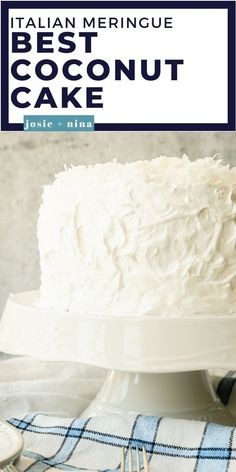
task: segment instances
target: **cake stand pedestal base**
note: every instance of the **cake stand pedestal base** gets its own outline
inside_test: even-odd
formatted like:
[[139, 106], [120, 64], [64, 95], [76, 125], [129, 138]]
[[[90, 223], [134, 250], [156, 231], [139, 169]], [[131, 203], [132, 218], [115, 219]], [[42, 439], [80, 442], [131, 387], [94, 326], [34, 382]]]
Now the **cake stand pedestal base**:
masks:
[[207, 371], [198, 371], [152, 374], [154, 373], [139, 373], [125, 372], [112, 370], [108, 374], [104, 384], [101, 390], [95, 399], [87, 409], [83, 412], [82, 417], [97, 416], [108, 414], [132, 414], [132, 413], [190, 419], [208, 421], [228, 425], [234, 425], [236, 420], [227, 409], [221, 404], [214, 391]]

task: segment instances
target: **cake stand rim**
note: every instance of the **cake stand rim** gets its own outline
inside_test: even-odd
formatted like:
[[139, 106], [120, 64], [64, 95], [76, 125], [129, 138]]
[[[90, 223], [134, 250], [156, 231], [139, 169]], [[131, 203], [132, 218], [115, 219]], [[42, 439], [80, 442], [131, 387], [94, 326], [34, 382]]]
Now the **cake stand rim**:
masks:
[[[40, 306], [35, 305], [38, 299], [41, 290], [31, 290], [27, 291], [15, 293], [11, 293], [7, 301], [10, 301], [18, 305], [25, 306], [36, 311], [46, 312], [52, 316], [58, 316], [60, 317], [65, 316], [76, 317], [82, 319], [97, 319], [105, 320], [104, 319], [122, 320], [126, 320], [130, 322], [139, 322], [143, 323], [151, 320], [153, 321], [164, 322], [169, 323], [174, 321], [178, 323], [180, 321], [201, 321], [205, 320], [210, 321], [231, 321], [229, 320], [236, 321], [236, 312], [232, 314], [221, 315], [215, 314], [208, 315], [204, 314], [195, 314], [189, 315], [179, 316], [147, 315], [128, 315], [108, 314], [82, 313], [70, 310], [61, 310]], [[19, 298], [27, 296], [34, 296], [36, 300], [28, 304], [23, 303], [17, 300]]]
[[[212, 368], [233, 369], [236, 363], [236, 316], [203, 318], [163, 318], [151, 316], [145, 317], [89, 316], [85, 315], [79, 316], [75, 314], [69, 316], [67, 311], [58, 316], [53, 316], [53, 311], [37, 307], [22, 301], [38, 296], [37, 290], [14, 295], [10, 295], [0, 323], [0, 350], [9, 354], [26, 355], [46, 361], [72, 361], [109, 369], [134, 372], [147, 372], [152, 373], [202, 370]], [[16, 302], [21, 299], [21, 304]]]

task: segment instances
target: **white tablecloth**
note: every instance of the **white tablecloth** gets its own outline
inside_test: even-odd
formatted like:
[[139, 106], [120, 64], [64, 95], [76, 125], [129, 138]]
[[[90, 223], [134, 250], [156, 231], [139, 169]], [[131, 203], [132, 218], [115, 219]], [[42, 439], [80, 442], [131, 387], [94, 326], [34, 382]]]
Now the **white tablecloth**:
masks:
[[38, 411], [56, 416], [75, 417], [79, 415], [88, 405], [95, 396], [102, 384], [105, 375], [105, 371], [101, 369], [86, 366], [75, 363], [51, 362], [46, 363], [31, 358], [6, 356], [2, 354], [0, 357], [0, 418], [6, 419], [32, 411]]

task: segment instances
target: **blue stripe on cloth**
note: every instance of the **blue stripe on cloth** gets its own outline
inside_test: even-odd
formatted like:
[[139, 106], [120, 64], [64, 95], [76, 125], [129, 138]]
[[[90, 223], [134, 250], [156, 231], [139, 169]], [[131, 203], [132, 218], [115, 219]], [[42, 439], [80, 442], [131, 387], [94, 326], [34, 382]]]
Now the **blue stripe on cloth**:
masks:
[[[131, 446], [132, 449], [132, 444], [133, 438], [136, 428], [136, 426], [141, 416], [139, 413], [138, 415], [136, 415], [131, 431], [130, 436], [126, 438], [122, 438], [124, 442], [122, 445], [122, 447], [126, 446], [126, 448], [130, 446]], [[121, 438], [114, 436], [112, 436], [112, 440], [110, 435], [109, 437], [109, 441], [113, 441], [109, 443], [114, 447], [115, 445], [119, 445], [117, 446], [120, 447], [120, 444], [114, 444], [114, 438], [116, 442], [118, 440], [122, 439]], [[127, 466], [129, 461], [127, 453], [127, 448], [125, 452], [124, 450], [125, 466], [126, 468]], [[118, 472], [121, 468], [121, 463], [120, 461], [115, 469], [113, 469], [113, 472]], [[111, 470], [110, 469], [106, 469], [101, 472], [111, 472]], [[134, 465], [133, 463], [134, 469], [135, 471], [136, 469], [136, 464]], [[101, 440], [98, 441], [101, 443]], [[91, 439], [92, 438], [88, 439], [91, 440]]]
[[[56, 435], [64, 437], [68, 431], [68, 427], [64, 426], [49, 426], [31, 425], [28, 421], [27, 423], [26, 418], [23, 420], [18, 420], [14, 418], [8, 421], [8, 422], [14, 426], [20, 429], [25, 430], [27, 429], [29, 432], [41, 434], [49, 434]], [[82, 419], [80, 427], [75, 428], [71, 427], [70, 430], [70, 437], [72, 437], [77, 438], [81, 436], [81, 432], [84, 428], [83, 427], [84, 423]]]
[[[58, 467], [58, 465], [65, 465], [64, 463], [68, 461], [73, 453], [75, 448], [82, 437], [86, 426], [89, 421], [87, 418], [86, 420], [80, 419], [74, 419], [71, 424], [67, 429], [66, 433], [62, 442], [57, 452], [52, 456], [48, 458], [43, 458], [43, 460], [35, 462], [28, 467], [27, 471], [38, 472], [44, 472], [50, 467]], [[76, 429], [78, 434], [72, 437], [70, 433], [73, 426]]]
[[208, 424], [206, 423], [203, 431], [201, 441], [199, 446], [197, 455], [197, 459], [195, 463], [194, 471], [192, 472], [196, 472], [198, 467], [199, 460], [201, 447], [202, 447], [202, 444], [204, 440], [206, 431]]
[[[61, 445], [58, 451], [54, 456], [50, 458], [50, 462], [54, 464], [54, 465], [66, 462], [71, 456], [75, 448], [82, 436], [85, 428], [88, 422], [88, 418], [87, 420], [75, 419], [71, 424], [66, 433], [64, 440]], [[70, 433], [71, 427], [73, 427], [77, 428], [78, 425], [80, 429], [80, 434], [76, 437], [72, 437]]]
[[[228, 461], [231, 456], [231, 448], [232, 432], [234, 428], [227, 427], [223, 428], [221, 426], [214, 424], [207, 424], [207, 425], [201, 446], [199, 450], [199, 456], [197, 466], [195, 470], [197, 472], [227, 472], [228, 465]], [[217, 443], [217, 448], [214, 447]]]
[[[134, 429], [133, 433], [133, 437], [132, 437], [130, 442], [130, 446], [135, 447], [139, 447], [141, 446], [140, 441], [141, 440], [149, 442], [151, 443], [152, 445], [155, 440], [157, 425], [160, 421], [160, 418], [152, 416], [147, 417], [143, 416], [139, 416]], [[136, 439], [140, 440], [137, 442]]]
[[175, 446], [167, 445], [159, 443], [158, 443], [154, 446], [153, 450], [153, 454], [160, 455], [175, 457], [190, 458], [197, 458], [198, 448], [192, 448], [190, 449], [186, 447], [187, 448], [181, 448], [181, 449]]
[[[44, 457], [39, 454], [35, 453], [31, 451], [24, 450], [22, 454], [22, 456], [32, 459], [36, 460], [34, 461], [39, 461], [45, 463], [47, 463], [47, 461]], [[61, 470], [69, 471], [73, 472], [83, 470], [87, 470], [70, 465], [64, 464], [57, 464], [57, 466], [56, 467]], [[47, 469], [49, 467], [48, 463], [47, 465]], [[29, 470], [29, 467], [28, 469], [25, 470]], [[36, 470], [35, 468], [34, 470]]]
[[230, 452], [227, 465], [226, 472], [228, 472], [230, 465], [231, 461], [232, 447], [234, 435], [235, 429], [233, 428], [231, 432], [230, 441]]
[[152, 458], [153, 454], [154, 447], [156, 442], [158, 432], [160, 424], [162, 420], [162, 417], [158, 418], [157, 417], [157, 421], [155, 430], [153, 440], [153, 445], [152, 449], [149, 454], [148, 458], [148, 462], [150, 462]]
[[[146, 431], [145, 422], [145, 417], [140, 415], [138, 415], [133, 425], [131, 435], [129, 439], [128, 446], [137, 448], [139, 443], [135, 440], [135, 437], [142, 440], [145, 436], [145, 433], [147, 432], [147, 441], [150, 438], [149, 431]], [[125, 460], [125, 470], [129, 470], [129, 456], [128, 451], [126, 451]], [[136, 461], [136, 457], [133, 455], [132, 451], [133, 460], [133, 467], [135, 472], [137, 467]], [[150, 426], [150, 430], [154, 429], [153, 428], [153, 423], [151, 417], [150, 419], [151, 421]], [[143, 465], [141, 461], [140, 463], [141, 469]], [[155, 424], [156, 426], [156, 422], [155, 420]]]
[[[157, 431], [161, 418], [156, 417], [152, 416], [147, 417], [139, 415], [137, 416], [136, 421], [132, 430], [132, 434], [128, 445], [132, 448], [140, 448], [145, 445], [146, 440], [150, 445], [150, 450], [148, 451], [146, 447], [147, 452], [150, 452], [150, 460], [152, 456], [155, 443], [156, 435]], [[133, 460], [133, 466], [135, 472], [136, 470], [136, 453], [132, 452]], [[127, 453], [126, 456], [125, 461], [126, 471], [129, 467], [129, 458]], [[143, 465], [142, 460], [142, 455], [140, 458], [140, 463], [141, 469]]]
[[[64, 437], [69, 427], [65, 426], [46, 426], [32, 425], [29, 423], [25, 421], [20, 421], [15, 418], [13, 418], [7, 422], [11, 424], [17, 428], [24, 430], [26, 429], [30, 432], [32, 433], [45, 434], [51, 434], [54, 436], [60, 436]], [[76, 437], [81, 434], [80, 433], [82, 428], [77, 429], [79, 430], [75, 430], [74, 436]]]
[[[149, 441], [151, 446], [149, 450], [146, 451], [149, 453], [148, 461], [150, 462], [153, 454], [157, 433], [159, 426], [160, 422], [162, 419], [161, 417], [157, 417], [151, 416], [147, 417], [143, 416], [139, 416], [136, 423], [135, 427], [133, 431], [133, 436], [129, 444], [132, 447], [136, 447], [140, 448], [145, 445], [144, 441]], [[141, 464], [142, 467], [142, 461]]]
[[26, 468], [24, 472], [32, 471], [37, 472], [45, 472], [49, 467], [50, 466], [46, 463], [42, 461], [38, 461], [38, 459], [37, 458], [33, 464], [32, 464], [27, 468]]
[[94, 431], [87, 431], [85, 430], [83, 434], [83, 439], [87, 439], [88, 440], [97, 442], [118, 447], [127, 447], [129, 442], [132, 442], [129, 437], [124, 438], [122, 437], [115, 437], [117, 436], [112, 437], [108, 434], [98, 432]]
[[12, 424], [18, 428], [22, 430], [22, 434], [25, 430], [27, 430], [30, 425], [31, 427], [31, 424], [34, 419], [37, 415], [37, 413], [29, 413], [21, 420], [15, 420], [15, 424], [10, 421], [7, 421]]

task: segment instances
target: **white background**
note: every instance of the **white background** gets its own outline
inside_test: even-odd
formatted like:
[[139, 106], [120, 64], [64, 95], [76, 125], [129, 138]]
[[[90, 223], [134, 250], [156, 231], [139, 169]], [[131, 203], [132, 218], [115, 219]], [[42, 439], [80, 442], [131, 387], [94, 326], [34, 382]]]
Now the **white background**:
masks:
[[[156, 10], [152, 9], [94, 10], [73, 9], [50, 10], [46, 9], [36, 10], [10, 9], [9, 17], [42, 18], [69, 17], [77, 16], [79, 25], [83, 16], [118, 17], [173, 17], [173, 29], [136, 28], [122, 29], [93, 29], [98, 32], [98, 37], [94, 39], [92, 53], [87, 55], [84, 51], [84, 39], [78, 37], [79, 28], [71, 29], [74, 33], [78, 47], [73, 53], [65, 54], [57, 52], [59, 45], [56, 37], [66, 29], [54, 28], [54, 53], [36, 53], [36, 32], [33, 28], [23, 29], [16, 28], [17, 31], [26, 31], [32, 34], [33, 50], [28, 53], [10, 53], [9, 82], [10, 96], [13, 89], [20, 86], [29, 87], [32, 91], [28, 97], [32, 104], [30, 108], [20, 109], [13, 106], [9, 97], [9, 123], [23, 122], [23, 114], [95, 114], [95, 123], [227, 123], [227, 10], [162, 9]], [[53, 81], [41, 81], [34, 76], [34, 66], [40, 59], [54, 59], [61, 70], [64, 61], [75, 58], [81, 60], [84, 64], [79, 68], [84, 78], [78, 81], [67, 81], [61, 73]], [[72, 105], [65, 109], [60, 108], [60, 92], [62, 85], [71, 89], [77, 86], [83, 88], [78, 94], [78, 99], [82, 97], [81, 104], [85, 103], [85, 87], [103, 87], [103, 109], [75, 109]], [[103, 81], [96, 81], [86, 78], [86, 64], [94, 59], [104, 59], [109, 63], [111, 72], [109, 77]], [[136, 59], [136, 81], [130, 81], [125, 77], [120, 81], [114, 81], [114, 58], [122, 60], [125, 64], [129, 59]], [[144, 80], [140, 74], [140, 59], [147, 59], [150, 63], [150, 72], [156, 58], [162, 60], [162, 71], [159, 79], [152, 82]], [[16, 81], [10, 74], [11, 64], [22, 56], [33, 64], [27, 70], [33, 77], [28, 81]], [[42, 86], [49, 86], [58, 105], [57, 110], [44, 105], [39, 109], [34, 109], [34, 105]], [[170, 66], [164, 66], [164, 59], [184, 59], [184, 65], [179, 66], [178, 81], [170, 81]], [[9, 26], [10, 52], [12, 31]]]

